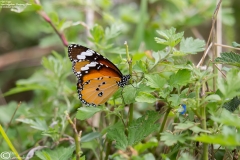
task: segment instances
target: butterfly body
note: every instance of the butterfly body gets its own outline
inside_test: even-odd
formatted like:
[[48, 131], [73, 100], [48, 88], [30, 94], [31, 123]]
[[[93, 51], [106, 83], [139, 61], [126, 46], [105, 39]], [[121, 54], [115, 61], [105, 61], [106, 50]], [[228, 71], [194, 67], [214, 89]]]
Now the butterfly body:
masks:
[[123, 87], [127, 84], [129, 79], [130, 79], [130, 75], [123, 75], [117, 67], [110, 61], [104, 57], [100, 54], [86, 47], [77, 44], [73, 44], [68, 46], [68, 53], [69, 57], [73, 64], [72, 68], [74, 73], [78, 79], [77, 88], [80, 100], [86, 105], [90, 105], [94, 106], [105, 103], [118, 89], [119, 87]]

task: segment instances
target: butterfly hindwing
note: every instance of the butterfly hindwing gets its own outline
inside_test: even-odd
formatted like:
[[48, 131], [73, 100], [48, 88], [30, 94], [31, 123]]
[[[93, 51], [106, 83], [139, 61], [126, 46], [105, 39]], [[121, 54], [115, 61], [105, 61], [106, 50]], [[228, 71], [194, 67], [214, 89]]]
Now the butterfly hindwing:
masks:
[[121, 80], [121, 79], [117, 77], [113, 77], [103, 76], [105, 77], [100, 77], [89, 80], [88, 81], [83, 83], [83, 84], [78, 83], [77, 88], [78, 86], [78, 91], [80, 100], [85, 104], [88, 105], [97, 105], [105, 103], [115, 92], [119, 87], [116, 82]]

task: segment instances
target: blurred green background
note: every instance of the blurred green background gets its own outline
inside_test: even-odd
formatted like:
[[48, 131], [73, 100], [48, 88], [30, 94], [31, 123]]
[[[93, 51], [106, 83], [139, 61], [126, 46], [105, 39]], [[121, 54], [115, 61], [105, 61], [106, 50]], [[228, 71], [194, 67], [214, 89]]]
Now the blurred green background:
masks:
[[[7, 96], [2, 95], [16, 86], [16, 82], [21, 79], [26, 79], [38, 73], [43, 72], [43, 64], [48, 67], [48, 60], [41, 58], [52, 55], [52, 51], [66, 58], [66, 47], [63, 43], [50, 24], [46, 22], [41, 15], [42, 11], [50, 18], [52, 23], [60, 33], [65, 36], [66, 40], [69, 44], [74, 43], [80, 44], [97, 49], [100, 53], [109, 55], [108, 57], [114, 62], [120, 62], [115, 53], [125, 53], [124, 42], [128, 42], [130, 52], [141, 53], [150, 50], [158, 51], [162, 46], [154, 42], [154, 38], [157, 30], [169, 29], [171, 27], [175, 27], [178, 32], [185, 31], [185, 37], [193, 37], [207, 41], [212, 25], [212, 17], [218, 1], [212, 0], [128, 0], [72, 0], [62, 1], [36, 0], [34, 1], [29, 1], [29, 5], [26, 9], [22, 6], [16, 6], [13, 8], [8, 8], [2, 7], [0, 13], [0, 107], [5, 107], [8, 105], [12, 112], [20, 101], [23, 102], [22, 109], [29, 101], [31, 107], [38, 105], [40, 106], [47, 102], [38, 100], [44, 97], [36, 97], [41, 94], [37, 91], [26, 91]], [[220, 15], [222, 22], [222, 30], [218, 31], [223, 34], [221, 38], [223, 44], [231, 45], [232, 41], [240, 42], [240, 18], [240, 0], [227, 0], [222, 3]], [[108, 27], [109, 35], [114, 36], [109, 38], [112, 46], [107, 46], [108, 42], [102, 42], [97, 46], [92, 43], [90, 29], [98, 25], [96, 32], [103, 32]], [[72, 74], [70, 62], [60, 59], [63, 61], [57, 61], [56, 65], [63, 74]], [[19, 144], [15, 146], [20, 150], [25, 150], [28, 146], [32, 146], [34, 142], [25, 141], [25, 134], [21, 137], [23, 145]], [[9, 110], [6, 109], [1, 115], [0, 120], [6, 126], [10, 119], [7, 115], [11, 115]], [[191, 57], [192, 61], [197, 63], [203, 54], [198, 54], [197, 56]], [[12, 138], [17, 135], [17, 131], [9, 129], [9, 133]], [[43, 82], [45, 78], [42, 73], [42, 77], [36, 77], [31, 80], [36, 81], [38, 80]], [[75, 82], [71, 77], [72, 84], [65, 84], [74, 90]], [[31, 138], [37, 138], [41, 136], [39, 134], [31, 134]], [[12, 3], [27, 3], [24, 1], [12, 1]], [[48, 92], [45, 96], [53, 94], [55, 92]], [[30, 83], [30, 81], [22, 81], [21, 83]], [[20, 130], [25, 130], [24, 126], [21, 126]], [[40, 114], [36, 109], [35, 114]], [[0, 1], [1, 6], [5, 5]], [[124, 70], [122, 65], [120, 70]], [[53, 75], [52, 80], [56, 79]], [[50, 114], [53, 111], [49, 109]], [[21, 114], [25, 111], [19, 111]], [[59, 85], [62, 84], [60, 80]], [[50, 98], [47, 100], [54, 100]], [[30, 116], [34, 117], [34, 114]], [[74, 95], [76, 96], [75, 90]]]

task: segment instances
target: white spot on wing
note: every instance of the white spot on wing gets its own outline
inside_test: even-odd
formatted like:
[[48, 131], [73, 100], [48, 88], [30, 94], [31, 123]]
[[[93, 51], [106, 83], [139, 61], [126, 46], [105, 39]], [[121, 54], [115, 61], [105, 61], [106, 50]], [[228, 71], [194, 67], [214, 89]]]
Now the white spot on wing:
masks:
[[90, 62], [92, 63], [85, 65], [87, 66], [81, 67], [81, 71], [85, 71], [89, 70], [89, 67], [94, 67], [99, 63], [95, 62]]
[[87, 52], [91, 52], [92, 54], [96, 52], [90, 49], [88, 49]]
[[94, 51], [89, 49], [85, 52], [81, 52], [80, 55], [77, 55], [77, 59], [81, 59], [79, 60], [83, 59], [86, 59], [86, 56], [92, 56], [94, 53]]
[[86, 56], [84, 55], [77, 55], [77, 59], [82, 60], [86, 59]]
[[91, 51], [87, 50], [86, 52], [82, 52], [81, 55], [90, 56], [94, 55], [93, 54]]

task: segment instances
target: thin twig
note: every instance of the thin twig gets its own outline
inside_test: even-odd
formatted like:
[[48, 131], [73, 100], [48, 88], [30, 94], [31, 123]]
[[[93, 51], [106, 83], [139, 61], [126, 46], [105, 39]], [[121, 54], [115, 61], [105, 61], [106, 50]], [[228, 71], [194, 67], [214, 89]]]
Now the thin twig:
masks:
[[235, 49], [236, 50], [240, 50], [240, 48], [236, 48], [231, 46], [221, 44], [215, 43], [214, 44], [214, 45], [219, 46], [226, 48]]
[[[49, 23], [54, 30], [60, 38], [63, 44], [63, 45], [67, 47], [68, 46], [68, 42], [64, 34], [59, 32], [58, 30], [54, 24], [53, 24], [51, 20], [46, 13], [42, 10], [38, 11], [39, 15], [48, 23]], [[39, 5], [41, 5], [39, 0], [35, 0], [35, 3]]]
[[[6, 134], [8, 130], [8, 129], [12, 122], [15, 115], [21, 104], [21, 101], [20, 101], [17, 106], [8, 124], [5, 130]], [[0, 145], [1, 145], [3, 138], [0, 143]]]
[[[224, 77], [225, 79], [226, 77], [226, 76], [222, 71], [217, 65], [213, 63], [216, 68], [221, 72]], [[211, 60], [210, 60], [211, 62], [213, 61]]]
[[[196, 86], [196, 90], [197, 102], [196, 108], [200, 107], [200, 109], [202, 129], [206, 130], [207, 129], [206, 120], [206, 106], [204, 105], [200, 106], [200, 96], [199, 98], [200, 85], [197, 84]], [[212, 39], [212, 40], [211, 44], [215, 42], [215, 24], [217, 20], [218, 11], [219, 11], [221, 4], [222, 0], [219, 0], [219, 1], [216, 8], [212, 18], [212, 24], [210, 34], [208, 39], [207, 46], [210, 42], [210, 39]], [[202, 153], [201, 158], [203, 160], [208, 160], [208, 145], [207, 143], [203, 143]], [[201, 59], [201, 60], [197, 66], [197, 67], [201, 66], [206, 56], [206, 51], [207, 51], [206, 49], [204, 53], [205, 57]], [[217, 48], [213, 47], [213, 55], [212, 57], [213, 59], [216, 54], [216, 49]], [[215, 92], [215, 84], [216, 80], [214, 76], [213, 78], [213, 89]], [[216, 67], [213, 67], [213, 74], [214, 72], [214, 68]], [[210, 48], [209, 46], [208, 48]]]
[[82, 132], [83, 131], [79, 131], [78, 133], [76, 126], [76, 118], [74, 119], [74, 123], [69, 116], [69, 115], [66, 110], [65, 114], [68, 121], [71, 125], [75, 134], [74, 141], [75, 139], [76, 153], [76, 160], [80, 160], [81, 154], [82, 154], [80, 144], [80, 139]]
[[[212, 18], [212, 24], [210, 32], [206, 46], [210, 43], [210, 40], [212, 36], [213, 30], [215, 26], [216, 18], [216, 16], [218, 13], [219, 8], [222, 1], [223, 0], [220, 0], [218, 3]], [[207, 53], [208, 53], [207, 50], [207, 48], [204, 53], [205, 56], [201, 59], [197, 66], [197, 68], [202, 65], [203, 62], [205, 58]]]
[[200, 65], [201, 66], [205, 58], [212, 46], [212, 43], [210, 43], [210, 44], [206, 50], [205, 50], [204, 54], [199, 62], [197, 66], [198, 69]]
[[[222, 40], [223, 42], [222, 37], [222, 8], [220, 5], [219, 9], [218, 14], [216, 17], [217, 21], [216, 22], [216, 33], [215, 38], [216, 36], [215, 42], [213, 42], [213, 44], [217, 43], [222, 44]], [[220, 57], [220, 53], [222, 53], [222, 46], [218, 46], [214, 45], [213, 47], [214, 47], [216, 52], [215, 53], [212, 59], [213, 60], [218, 57]], [[215, 66], [221, 70], [222, 68], [222, 64], [219, 64], [215, 65]], [[218, 73], [218, 77], [222, 76], [221, 75], [219, 71]]]

